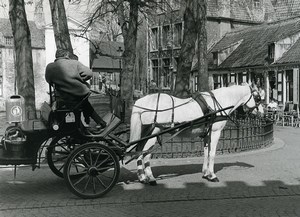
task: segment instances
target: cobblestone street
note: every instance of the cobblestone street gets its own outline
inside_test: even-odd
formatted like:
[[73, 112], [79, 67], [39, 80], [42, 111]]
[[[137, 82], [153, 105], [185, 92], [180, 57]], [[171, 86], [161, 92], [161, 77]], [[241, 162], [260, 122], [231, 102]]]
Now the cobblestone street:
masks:
[[13, 173], [12, 168], [0, 168], [0, 217], [25, 216], [110, 216], [183, 216], [244, 216], [248, 217], [265, 216], [300, 216], [300, 162], [299, 158], [300, 148], [298, 142], [300, 138], [299, 128], [281, 127], [275, 127], [275, 140], [273, 145], [262, 150], [235, 154], [217, 156], [215, 170], [220, 180], [220, 183], [210, 183], [205, 180], [201, 179], [202, 158], [168, 159], [157, 159], [152, 161], [154, 175], [158, 178], [158, 186], [141, 185], [136, 179], [134, 162], [122, 168], [119, 182], [110, 193], [101, 198], [93, 200], [84, 200], [78, 198], [68, 191], [63, 179], [56, 177], [46, 165], [32, 172], [30, 167], [20, 167], [17, 172], [17, 181], [12, 183]]

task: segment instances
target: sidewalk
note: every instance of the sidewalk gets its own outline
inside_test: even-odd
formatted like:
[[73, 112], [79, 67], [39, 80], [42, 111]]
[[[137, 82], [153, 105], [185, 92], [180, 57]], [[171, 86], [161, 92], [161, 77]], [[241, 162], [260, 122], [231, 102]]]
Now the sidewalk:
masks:
[[154, 174], [158, 179], [158, 186], [143, 185], [137, 181], [134, 162], [122, 167], [119, 182], [109, 193], [102, 198], [91, 200], [82, 200], [69, 192], [63, 180], [55, 176], [46, 165], [32, 172], [30, 167], [20, 167], [17, 172], [17, 180], [19, 184], [10, 184], [13, 177], [12, 168], [0, 169], [0, 217], [19, 216], [87, 216], [98, 215], [111, 217], [124, 216], [223, 216], [300, 216], [300, 162], [299, 158], [300, 148], [298, 141], [300, 141], [300, 128], [275, 127], [275, 144], [265, 149], [242, 153], [224, 155], [216, 157], [215, 171], [220, 181], [219, 183], [211, 183], [201, 178], [201, 171], [203, 158], [169, 159], [156, 159], [151, 162]]

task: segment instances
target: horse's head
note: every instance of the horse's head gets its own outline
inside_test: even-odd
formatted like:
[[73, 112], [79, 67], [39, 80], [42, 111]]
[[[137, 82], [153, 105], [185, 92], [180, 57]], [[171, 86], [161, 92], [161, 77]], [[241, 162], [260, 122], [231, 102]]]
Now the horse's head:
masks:
[[248, 99], [243, 105], [243, 107], [244, 111], [249, 113], [252, 112], [254, 114], [262, 114], [264, 113], [263, 106], [261, 104], [261, 97], [258, 91], [254, 89], [252, 89], [249, 85], [250, 90], [250, 94]]

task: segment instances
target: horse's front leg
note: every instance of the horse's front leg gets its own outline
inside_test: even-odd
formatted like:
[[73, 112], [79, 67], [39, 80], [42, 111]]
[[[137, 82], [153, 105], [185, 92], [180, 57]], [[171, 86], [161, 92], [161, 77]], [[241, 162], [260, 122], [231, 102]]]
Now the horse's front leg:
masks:
[[[152, 185], [156, 185], [156, 180], [152, 173], [151, 167], [150, 165], [151, 153], [146, 151], [151, 151], [151, 149], [155, 144], [157, 140], [157, 139], [155, 136], [147, 141], [143, 149], [143, 154], [140, 156], [139, 157], [137, 163], [137, 170], [139, 181], [143, 183], [148, 183]], [[159, 128], [155, 128], [152, 133], [153, 134], [157, 133], [161, 130]], [[144, 166], [143, 164], [144, 162]]]
[[203, 173], [204, 173], [203, 178], [204, 178], [212, 182], [219, 182], [219, 180], [214, 172], [214, 161], [216, 153], [216, 148], [221, 134], [221, 130], [217, 130], [219, 131], [212, 131], [209, 138], [208, 143], [204, 148], [204, 152], [205, 158], [204, 156]]

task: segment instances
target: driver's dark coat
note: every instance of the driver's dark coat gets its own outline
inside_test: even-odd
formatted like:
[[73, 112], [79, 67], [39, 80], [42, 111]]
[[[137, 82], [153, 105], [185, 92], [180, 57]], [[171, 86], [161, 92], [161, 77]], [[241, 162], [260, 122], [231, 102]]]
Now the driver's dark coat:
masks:
[[54, 62], [47, 65], [46, 69], [45, 78], [48, 83], [54, 83], [58, 92], [60, 96], [63, 100], [69, 101], [76, 98], [86, 96], [89, 92], [89, 85], [86, 81], [92, 77], [92, 71], [87, 67], [78, 61], [67, 58], [57, 58]]

